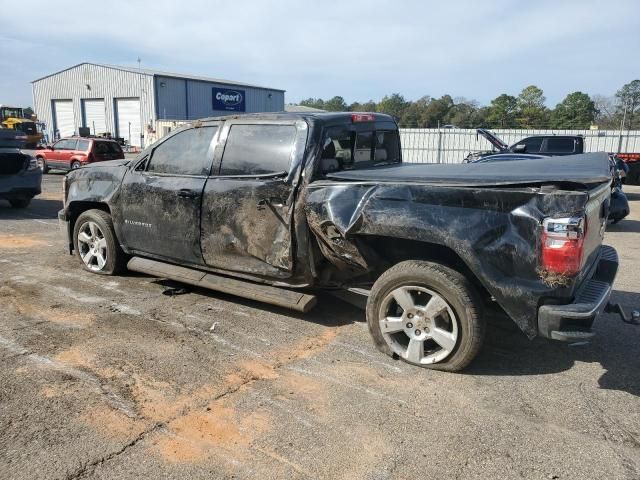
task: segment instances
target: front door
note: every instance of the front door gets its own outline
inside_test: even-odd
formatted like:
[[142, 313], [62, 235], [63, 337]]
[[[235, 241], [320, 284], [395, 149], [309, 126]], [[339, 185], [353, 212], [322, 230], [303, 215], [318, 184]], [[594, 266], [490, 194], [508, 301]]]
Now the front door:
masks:
[[280, 278], [290, 277], [293, 270], [292, 233], [291, 235], [295, 191], [298, 175], [295, 159], [302, 157], [306, 141], [307, 127], [305, 122], [278, 122], [250, 124], [239, 121], [227, 121], [223, 130], [220, 144], [226, 141], [216, 174], [212, 175], [205, 186], [202, 209], [202, 250], [205, 263], [209, 266], [226, 270]]
[[70, 169], [70, 158], [76, 147], [77, 141], [76, 139], [71, 138], [69, 139], [62, 139], [54, 144], [54, 150], [50, 153], [53, 157], [53, 162], [48, 162], [50, 166], [65, 169]]
[[116, 223], [119, 229], [118, 235], [124, 245], [139, 254], [166, 259], [178, 262], [202, 265], [200, 246], [200, 213], [203, 189], [210, 172], [218, 127], [214, 125], [182, 130], [168, 137], [154, 148], [152, 152], [129, 170], [123, 181], [116, 216]]

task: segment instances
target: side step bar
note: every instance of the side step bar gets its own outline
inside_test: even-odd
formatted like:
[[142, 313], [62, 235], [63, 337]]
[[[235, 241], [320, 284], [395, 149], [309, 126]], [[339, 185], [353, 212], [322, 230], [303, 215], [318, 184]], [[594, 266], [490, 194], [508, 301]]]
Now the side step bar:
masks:
[[166, 278], [195, 286], [222, 292], [241, 297], [259, 301], [302, 312], [307, 312], [317, 304], [317, 296], [266, 285], [258, 284], [247, 281], [229, 278], [189, 268], [174, 265], [154, 260], [134, 256], [128, 263], [127, 268], [132, 271], [143, 273], [158, 277]]

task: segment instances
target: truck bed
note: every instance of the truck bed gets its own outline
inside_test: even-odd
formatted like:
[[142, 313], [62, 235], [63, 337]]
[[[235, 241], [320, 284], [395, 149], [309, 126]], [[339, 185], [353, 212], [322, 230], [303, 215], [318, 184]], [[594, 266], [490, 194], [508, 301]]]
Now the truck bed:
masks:
[[567, 183], [589, 185], [609, 182], [611, 178], [607, 153], [588, 153], [577, 155], [518, 161], [516, 165], [499, 162], [472, 164], [403, 164], [359, 170], [347, 170], [326, 175], [329, 179], [366, 182], [383, 182], [398, 183], [413, 182], [447, 186], [466, 186], [471, 187], [540, 184], [547, 183]]

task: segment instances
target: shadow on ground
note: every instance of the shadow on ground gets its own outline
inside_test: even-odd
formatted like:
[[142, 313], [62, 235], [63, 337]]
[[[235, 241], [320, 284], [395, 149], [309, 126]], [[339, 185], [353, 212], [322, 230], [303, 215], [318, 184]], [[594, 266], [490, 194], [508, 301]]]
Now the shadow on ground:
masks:
[[[598, 381], [601, 388], [624, 391], [636, 396], [640, 396], [640, 355], [638, 355], [638, 342], [640, 327], [623, 323], [618, 316], [610, 314], [599, 317], [594, 325], [596, 336], [590, 344], [574, 346], [538, 338], [530, 341], [509, 319], [496, 318], [491, 320], [487, 333], [485, 345], [477, 359], [466, 372], [476, 375], [543, 375], [556, 373], [572, 368], [576, 362], [599, 363], [605, 371]], [[640, 307], [640, 294], [631, 292], [613, 291], [612, 301], [622, 303], [627, 311]]]
[[[517, 376], [554, 374], [574, 368], [575, 362], [598, 363], [606, 370], [599, 380], [600, 388], [624, 391], [640, 397], [640, 357], [637, 346], [640, 327], [624, 324], [619, 317], [610, 314], [601, 316], [594, 326], [596, 338], [589, 344], [572, 346], [564, 343], [538, 338], [529, 340], [512, 320], [503, 315], [493, 315], [489, 318], [485, 344], [479, 355], [465, 373], [482, 376]], [[309, 313], [301, 313], [222, 293], [194, 287], [167, 280], [158, 279], [152, 282], [164, 289], [185, 288], [189, 293], [216, 298], [259, 310], [269, 311], [292, 319], [328, 326], [340, 326], [366, 321], [364, 311], [325, 292], [320, 292], [318, 305]], [[611, 301], [620, 302], [628, 310], [640, 308], [640, 294], [630, 292], [614, 291]], [[373, 344], [369, 343], [373, 354], [374, 350]]]
[[611, 224], [607, 225], [607, 232], [615, 232], [636, 233], [640, 232], [640, 221], [631, 219], [624, 219], [619, 222], [615, 224]]
[[47, 219], [57, 219], [58, 212], [62, 207], [62, 201], [47, 199], [40, 199], [36, 197], [33, 199], [28, 207], [23, 209], [18, 209], [11, 207], [9, 203], [4, 201], [0, 201], [0, 220], [33, 220], [34, 218]]
[[[365, 311], [338, 299], [329, 293], [325, 292], [316, 292], [318, 299], [317, 306], [307, 313], [297, 312], [289, 309], [220, 292], [197, 287], [166, 279], [155, 279], [149, 283], [161, 286], [160, 294], [175, 296], [171, 291], [176, 291], [177, 295], [194, 294], [226, 301], [258, 310], [262, 310], [293, 319], [333, 327], [346, 325], [358, 322], [366, 322]], [[133, 274], [137, 276], [144, 276], [144, 274]], [[127, 275], [132, 274], [128, 271]]]

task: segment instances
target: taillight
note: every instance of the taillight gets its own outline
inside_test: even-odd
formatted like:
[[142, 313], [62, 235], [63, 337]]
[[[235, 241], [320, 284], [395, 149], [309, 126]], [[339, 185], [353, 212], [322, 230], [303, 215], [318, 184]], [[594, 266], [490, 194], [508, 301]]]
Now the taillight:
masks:
[[29, 159], [28, 167], [27, 165], [27, 170], [30, 171], [36, 170], [40, 168], [38, 164], [37, 158], [31, 157]]
[[350, 115], [353, 123], [367, 122], [371, 122], [375, 121], [375, 115], [367, 113], [368, 114], [358, 113]]
[[95, 161], [95, 158], [93, 152], [89, 152], [87, 156], [87, 160], [90, 164], [91, 163]]
[[542, 268], [548, 272], [568, 276], [573, 276], [580, 272], [582, 262], [584, 239], [586, 229], [586, 225], [584, 217], [568, 217], [564, 218], [548, 218], [543, 221], [541, 262]]

